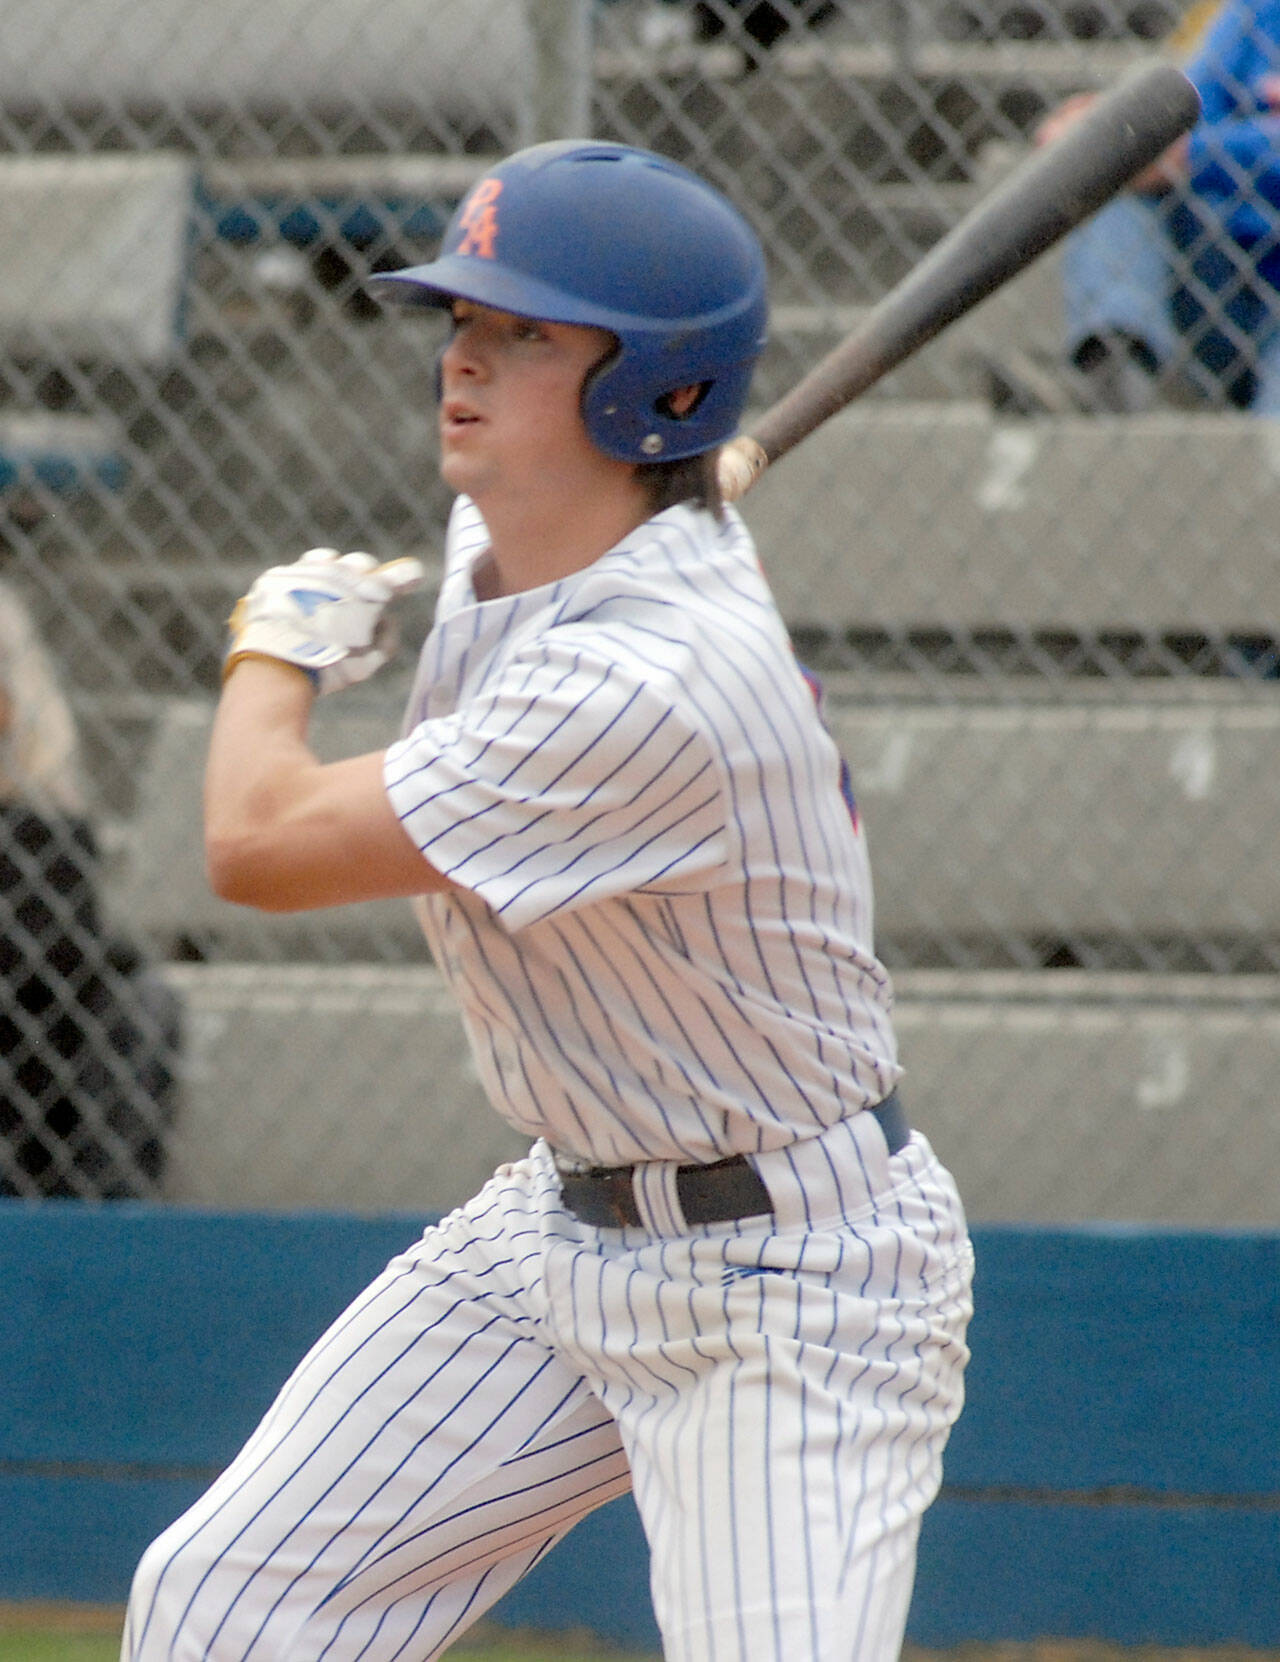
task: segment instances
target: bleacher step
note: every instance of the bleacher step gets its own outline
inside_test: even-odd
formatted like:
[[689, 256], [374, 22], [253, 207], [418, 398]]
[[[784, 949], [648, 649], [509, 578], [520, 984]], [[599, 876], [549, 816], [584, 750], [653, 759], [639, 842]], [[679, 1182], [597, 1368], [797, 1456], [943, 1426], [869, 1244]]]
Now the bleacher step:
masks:
[[[977, 401], [923, 403], [864, 399], [826, 422], [766, 473], [742, 503], [783, 614], [795, 625], [831, 632], [911, 627], [1259, 635], [1280, 634], [1280, 603], [1269, 504], [1280, 478], [1280, 450], [1272, 424], [1244, 414], [1167, 410], [1141, 416], [1002, 419]], [[1143, 510], [1120, 525], [1117, 506], [1137, 499]]]
[[[1280, 1119], [1267, 1108], [1280, 1059], [1280, 978], [1092, 977], [1050, 972], [990, 977], [969, 973], [897, 975], [897, 1025], [906, 1075], [902, 1088], [912, 1118], [955, 1171], [972, 1221], [1066, 1222], [1084, 1218], [1206, 1227], [1274, 1226]], [[446, 1208], [468, 1197], [498, 1161], [517, 1156], [526, 1143], [488, 1107], [470, 1067], [457, 1014], [435, 971], [428, 967], [234, 965], [171, 965], [165, 973], [186, 1004], [190, 1036], [183, 1108], [173, 1135], [168, 1194], [181, 1202], [238, 1207]], [[365, 1057], [378, 1057], [374, 1090]], [[353, 1056], [350, 1035], [359, 1030], [363, 1047]]]
[[[772, 78], [801, 83], [819, 78], [861, 88], [907, 79], [940, 82], [957, 80], [997, 89], [1020, 84], [1057, 93], [1105, 86], [1153, 55], [1152, 43], [1117, 41], [1014, 41], [958, 42], [926, 37], [914, 41], [904, 32], [899, 40], [836, 42], [818, 36], [774, 47], [768, 58]], [[686, 80], [708, 82], [738, 81], [744, 76], [744, 54], [732, 43], [699, 44], [680, 42], [653, 48], [639, 44], [598, 48], [594, 56], [594, 73], [605, 85]]]

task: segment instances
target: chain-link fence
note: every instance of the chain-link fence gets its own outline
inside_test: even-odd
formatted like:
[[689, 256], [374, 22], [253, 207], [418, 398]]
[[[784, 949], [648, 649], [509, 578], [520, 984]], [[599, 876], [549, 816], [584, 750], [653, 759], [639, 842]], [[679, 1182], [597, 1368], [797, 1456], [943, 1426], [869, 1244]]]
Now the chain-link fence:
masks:
[[[770, 259], [775, 315], [755, 399], [781, 394], [1030, 147], [1040, 126], [1156, 52], [1196, 63], [1210, 117], [1189, 155], [963, 320], [788, 458], [744, 504], [800, 650], [822, 672], [873, 840], [882, 952], [897, 976], [911, 1108], [957, 1170], [976, 1217], [1105, 1217], [1274, 1222], [1280, 886], [1265, 838], [1280, 797], [1279, 606], [1269, 536], [1280, 468], [1274, 161], [1280, 45], [1261, 34], [1272, 7], [1155, 0], [460, 0], [5, 0], [0, 112], [0, 481], [4, 514], [3, 742], [5, 979], [0, 1190], [23, 1194], [157, 1194], [231, 1205], [447, 1206], [515, 1146], [483, 1105], [407, 908], [379, 904], [279, 921], [210, 898], [199, 852], [200, 771], [228, 609], [258, 569], [319, 543], [435, 559], [446, 503], [433, 464], [433, 324], [371, 305], [365, 275], [430, 253], [448, 214], [488, 159], [538, 137], [589, 131], [673, 154], [721, 184], [758, 226]], [[380, 747], [396, 729], [404, 666], [318, 713], [325, 754]], [[427, 628], [429, 600], [405, 607], [410, 640]], [[74, 785], [67, 722], [78, 734], [87, 781]]]

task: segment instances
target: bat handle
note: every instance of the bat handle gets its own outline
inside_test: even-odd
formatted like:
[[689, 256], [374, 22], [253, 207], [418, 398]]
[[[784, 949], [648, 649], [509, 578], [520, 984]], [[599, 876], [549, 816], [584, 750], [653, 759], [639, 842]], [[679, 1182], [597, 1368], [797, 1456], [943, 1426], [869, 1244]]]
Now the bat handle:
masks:
[[745, 495], [768, 465], [768, 457], [763, 447], [750, 435], [740, 435], [722, 446], [717, 457], [717, 475], [722, 497], [726, 503], [735, 502]]

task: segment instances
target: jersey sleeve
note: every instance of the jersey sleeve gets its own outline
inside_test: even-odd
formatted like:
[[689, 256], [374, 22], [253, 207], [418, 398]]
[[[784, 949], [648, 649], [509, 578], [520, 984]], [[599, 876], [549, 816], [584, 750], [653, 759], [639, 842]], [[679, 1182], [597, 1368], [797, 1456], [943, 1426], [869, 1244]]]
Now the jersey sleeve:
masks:
[[579, 643], [565, 630], [563, 639], [542, 637], [535, 652], [513, 658], [496, 682], [451, 715], [425, 721], [389, 750], [384, 771], [389, 797], [405, 828], [434, 867], [482, 898], [509, 929], [632, 891], [695, 888], [725, 863], [727, 843], [724, 771], [715, 749], [672, 688]]

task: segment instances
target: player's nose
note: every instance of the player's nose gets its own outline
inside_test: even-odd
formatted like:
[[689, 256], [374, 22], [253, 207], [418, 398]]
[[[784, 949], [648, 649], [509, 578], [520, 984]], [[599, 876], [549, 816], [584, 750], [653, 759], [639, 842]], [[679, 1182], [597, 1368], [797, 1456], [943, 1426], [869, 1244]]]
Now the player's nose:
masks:
[[451, 375], [475, 377], [487, 374], [487, 366], [480, 333], [472, 324], [464, 321], [456, 324], [450, 337], [440, 355], [440, 366], [442, 377], [446, 385]]

